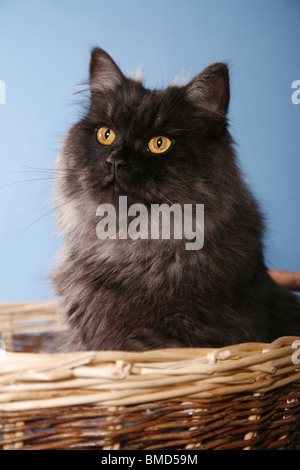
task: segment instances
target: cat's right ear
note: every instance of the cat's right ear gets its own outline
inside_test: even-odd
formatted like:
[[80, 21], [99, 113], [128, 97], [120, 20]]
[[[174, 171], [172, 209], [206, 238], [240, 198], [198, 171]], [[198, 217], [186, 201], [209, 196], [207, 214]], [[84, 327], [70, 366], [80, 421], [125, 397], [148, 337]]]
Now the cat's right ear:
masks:
[[103, 49], [99, 48], [94, 48], [91, 55], [89, 75], [89, 83], [92, 94], [96, 92], [110, 91], [115, 89], [118, 85], [122, 84], [125, 77], [119, 68], [113, 60]]

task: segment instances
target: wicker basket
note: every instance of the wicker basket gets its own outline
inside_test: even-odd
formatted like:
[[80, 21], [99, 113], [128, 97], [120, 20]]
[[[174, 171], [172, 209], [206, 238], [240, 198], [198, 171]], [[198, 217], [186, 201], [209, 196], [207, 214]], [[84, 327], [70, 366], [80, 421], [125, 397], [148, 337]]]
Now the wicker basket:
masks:
[[[300, 449], [299, 429], [300, 415], [300, 337], [282, 337], [271, 344], [247, 343], [219, 349], [175, 349], [140, 352], [81, 352], [62, 354], [46, 353], [58, 327], [54, 302], [31, 303], [0, 306], [0, 330], [2, 337], [2, 352], [0, 356], [0, 446], [4, 449], [77, 449], [144, 450], [261, 449]], [[270, 274], [279, 282], [291, 288], [300, 290], [299, 274], [276, 272]]]

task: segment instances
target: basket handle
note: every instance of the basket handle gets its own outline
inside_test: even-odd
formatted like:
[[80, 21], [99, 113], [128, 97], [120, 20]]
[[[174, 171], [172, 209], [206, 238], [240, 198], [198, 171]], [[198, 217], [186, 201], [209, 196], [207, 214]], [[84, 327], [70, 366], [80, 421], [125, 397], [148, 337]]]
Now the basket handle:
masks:
[[273, 280], [280, 285], [291, 290], [298, 291], [300, 291], [300, 273], [298, 272], [283, 271], [279, 270], [273, 270], [273, 269], [268, 271]]

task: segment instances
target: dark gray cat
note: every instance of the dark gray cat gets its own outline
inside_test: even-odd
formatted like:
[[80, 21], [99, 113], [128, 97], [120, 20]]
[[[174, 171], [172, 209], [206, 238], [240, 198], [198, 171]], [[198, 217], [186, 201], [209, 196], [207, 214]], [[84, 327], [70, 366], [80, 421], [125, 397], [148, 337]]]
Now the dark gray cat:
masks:
[[[60, 298], [59, 309], [68, 329], [64, 342], [64, 349], [82, 349], [138, 350], [173, 347], [217, 347], [247, 341], [269, 342], [282, 335], [300, 335], [300, 306], [296, 297], [273, 282], [269, 276], [264, 262], [262, 240], [263, 223], [257, 205], [241, 178], [226, 120], [229, 97], [229, 79], [226, 65], [219, 63], [211, 65], [184, 86], [170, 86], [164, 90], [147, 90], [141, 83], [126, 77], [106, 52], [97, 48], [92, 53], [90, 68], [90, 106], [84, 118], [70, 130], [64, 142], [57, 166], [56, 204], [63, 245], [59, 263], [53, 277], [56, 292]], [[118, 215], [119, 196], [127, 196], [128, 204], [139, 203], [148, 207], [152, 204], [205, 204], [205, 240], [201, 250], [185, 250], [185, 239], [99, 239], [95, 230], [100, 218], [95, 215], [100, 203], [113, 204]]]

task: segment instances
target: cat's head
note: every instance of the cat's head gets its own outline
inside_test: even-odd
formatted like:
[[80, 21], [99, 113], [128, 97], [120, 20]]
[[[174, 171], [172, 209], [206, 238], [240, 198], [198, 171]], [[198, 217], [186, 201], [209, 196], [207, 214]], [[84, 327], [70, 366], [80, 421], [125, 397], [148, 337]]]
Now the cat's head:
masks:
[[226, 117], [229, 100], [229, 81], [227, 65], [220, 63], [216, 63], [208, 67], [184, 86], [171, 85], [163, 90], [148, 90], [140, 82], [126, 77], [108, 54], [101, 49], [97, 48], [92, 51], [89, 76], [90, 104], [86, 116], [70, 130], [65, 141], [61, 158], [61, 166], [69, 171], [70, 177], [69, 183], [77, 191], [81, 189], [87, 192], [96, 202], [110, 201], [117, 195], [127, 195], [131, 200], [146, 203], [191, 203], [195, 195], [207, 193], [208, 187], [218, 185], [218, 168], [231, 162], [225, 162], [224, 152], [230, 144]]

